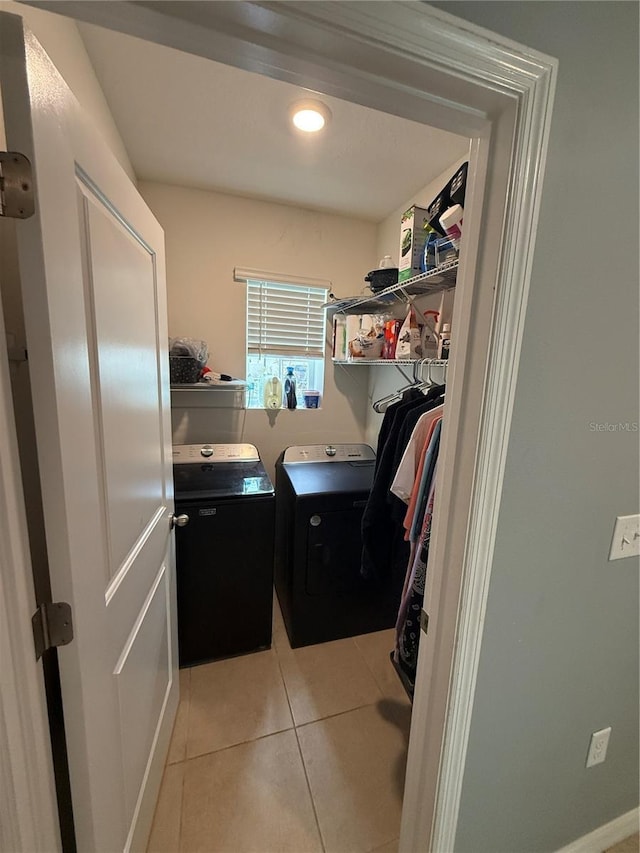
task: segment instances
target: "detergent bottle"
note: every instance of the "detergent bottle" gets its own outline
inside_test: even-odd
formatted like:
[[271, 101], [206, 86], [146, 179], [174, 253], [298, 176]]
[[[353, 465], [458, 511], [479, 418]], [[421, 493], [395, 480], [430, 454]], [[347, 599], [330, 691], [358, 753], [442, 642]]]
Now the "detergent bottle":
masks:
[[284, 381], [284, 407], [288, 409], [294, 409], [297, 407], [296, 388], [296, 381], [293, 367], [286, 367], [286, 375]]

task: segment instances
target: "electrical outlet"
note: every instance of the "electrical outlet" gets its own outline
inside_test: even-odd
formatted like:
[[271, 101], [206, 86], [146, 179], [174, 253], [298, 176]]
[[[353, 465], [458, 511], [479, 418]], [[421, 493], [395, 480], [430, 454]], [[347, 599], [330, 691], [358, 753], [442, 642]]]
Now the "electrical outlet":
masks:
[[586, 768], [605, 762], [609, 739], [611, 732], [611, 727], [592, 733], [586, 764]]
[[620, 559], [631, 556], [636, 556], [640, 555], [640, 515], [630, 515], [626, 516], [617, 517], [614, 529], [609, 558], [610, 561]]

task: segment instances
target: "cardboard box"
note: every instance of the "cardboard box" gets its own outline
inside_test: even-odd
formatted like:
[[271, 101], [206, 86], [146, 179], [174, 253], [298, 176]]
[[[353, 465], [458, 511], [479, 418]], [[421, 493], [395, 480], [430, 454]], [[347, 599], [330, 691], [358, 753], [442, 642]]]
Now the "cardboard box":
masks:
[[427, 234], [424, 229], [424, 224], [428, 222], [427, 210], [414, 205], [403, 214], [401, 224], [399, 259], [399, 269], [398, 282], [404, 281], [420, 273], [422, 260]]

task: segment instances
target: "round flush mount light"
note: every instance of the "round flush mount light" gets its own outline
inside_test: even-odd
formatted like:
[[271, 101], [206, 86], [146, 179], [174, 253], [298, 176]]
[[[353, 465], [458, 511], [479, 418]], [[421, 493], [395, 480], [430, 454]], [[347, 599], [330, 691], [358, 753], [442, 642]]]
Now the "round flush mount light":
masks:
[[306, 133], [315, 133], [321, 130], [327, 124], [331, 117], [331, 113], [328, 107], [322, 102], [315, 100], [306, 100], [293, 103], [289, 110], [291, 121], [297, 129]]

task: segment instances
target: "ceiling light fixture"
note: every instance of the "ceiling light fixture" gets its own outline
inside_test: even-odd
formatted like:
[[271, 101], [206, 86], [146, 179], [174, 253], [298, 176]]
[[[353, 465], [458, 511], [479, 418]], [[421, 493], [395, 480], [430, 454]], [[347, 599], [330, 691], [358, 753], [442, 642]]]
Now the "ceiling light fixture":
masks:
[[295, 127], [306, 133], [314, 133], [319, 131], [327, 124], [331, 117], [331, 113], [328, 107], [324, 103], [314, 100], [305, 100], [293, 104], [290, 108], [290, 117]]

